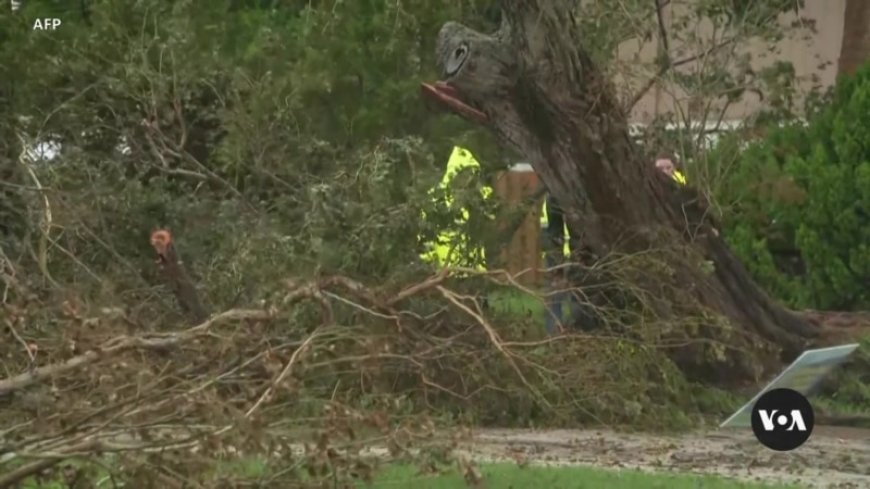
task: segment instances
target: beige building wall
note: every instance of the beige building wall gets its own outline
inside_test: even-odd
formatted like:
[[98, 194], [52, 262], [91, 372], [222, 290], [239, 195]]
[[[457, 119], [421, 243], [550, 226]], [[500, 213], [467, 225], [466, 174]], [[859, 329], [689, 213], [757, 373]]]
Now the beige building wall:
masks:
[[[691, 76], [708, 73], [713, 66], [727, 66], [731, 71], [739, 69], [741, 56], [749, 55], [754, 71], [779, 61], [788, 61], [793, 65], [797, 79], [797, 94], [803, 94], [815, 88], [825, 89], [834, 83], [843, 34], [843, 24], [846, 0], [806, 0], [806, 6], [797, 14], [781, 15], [778, 21], [785, 25], [801, 24], [804, 28], [791, 30], [788, 37], [777, 43], [761, 41], [735, 43], [718, 48], [715, 55], [705, 55], [712, 46], [726, 41], [729, 34], [716, 32], [710, 23], [675, 27], [681, 12], [691, 0], [672, 0], [663, 11], [664, 22], [670, 31], [683, 33], [685, 39], [670, 39], [670, 50], [673, 61], [697, 55], [697, 61], [686, 63], [678, 69], [680, 73]], [[631, 113], [632, 122], [646, 124], [659, 115], [671, 113], [676, 114], [679, 121], [702, 122], [704, 118], [715, 120], [738, 121], [750, 116], [766, 104], [755, 95], [746, 93], [743, 100], [726, 107], [721, 103], [709, 105], [711, 97], [705, 96], [693, 98], [676, 88], [672, 82], [657, 82], [636, 104]], [[618, 88], [629, 99], [653, 78], [659, 36], [654, 35], [646, 41], [632, 40], [621, 43], [615, 78]], [[814, 23], [815, 30], [807, 29], [808, 23]], [[697, 36], [695, 41], [688, 39], [691, 35]]]

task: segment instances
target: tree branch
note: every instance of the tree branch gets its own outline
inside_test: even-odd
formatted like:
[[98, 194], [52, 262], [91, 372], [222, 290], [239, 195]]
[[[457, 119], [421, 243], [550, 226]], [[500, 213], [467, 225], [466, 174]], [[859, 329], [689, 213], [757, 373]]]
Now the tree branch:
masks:
[[654, 0], [656, 8], [656, 14], [659, 31], [660, 39], [659, 39], [662, 50], [665, 55], [669, 59], [670, 48], [667, 29], [664, 22], [663, 13], [663, 7], [668, 4], [662, 0]]
[[46, 365], [21, 374], [0, 380], [0, 396], [25, 388], [43, 379], [68, 372], [96, 362], [109, 355], [134, 348], [155, 349], [160, 349], [179, 344], [202, 334], [215, 325], [228, 321], [245, 319], [266, 320], [275, 317], [272, 311], [256, 310], [234, 309], [219, 314], [198, 325], [181, 332], [132, 337], [128, 336], [117, 337], [104, 343], [99, 347], [68, 359], [61, 363]]
[[12, 485], [20, 482], [28, 477], [35, 475], [63, 461], [64, 457], [55, 457], [53, 458], [45, 458], [22, 466], [0, 477], [0, 488], [14, 487]]
[[660, 67], [656, 74], [649, 79], [642, 87], [629, 101], [625, 106], [625, 113], [629, 113], [634, 107], [658, 81], [672, 69], [704, 58], [716, 51], [735, 42], [735, 38], [731, 38], [709, 48], [703, 52], [679, 60], [671, 63], [669, 56], [666, 64]]

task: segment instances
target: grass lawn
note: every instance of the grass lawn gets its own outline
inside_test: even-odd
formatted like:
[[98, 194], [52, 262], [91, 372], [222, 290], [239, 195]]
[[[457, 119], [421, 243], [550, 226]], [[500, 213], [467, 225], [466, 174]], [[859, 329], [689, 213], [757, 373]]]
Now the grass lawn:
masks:
[[521, 291], [513, 289], [506, 288], [490, 292], [487, 296], [487, 300], [492, 310], [504, 314], [515, 314], [521, 316], [539, 316], [542, 318], [546, 312], [542, 301]]
[[[520, 467], [514, 464], [492, 464], [480, 466], [479, 470], [483, 478], [482, 487], [489, 489], [660, 489], [794, 489], [800, 486], [772, 485], [764, 485], [742, 482], [711, 476], [700, 476], [685, 474], [653, 474], [632, 470], [609, 470], [575, 466], [553, 467]], [[455, 471], [444, 475], [426, 476], [418, 475], [415, 468], [406, 466], [394, 466], [381, 473], [372, 486], [361, 484], [359, 488], [384, 489], [411, 488], [416, 489], [458, 489], [469, 487], [461, 474]]]
[[[572, 466], [530, 466], [522, 467], [511, 463], [481, 464], [478, 469], [482, 478], [480, 488], [491, 489], [735, 489], [801, 489], [800, 486], [776, 485], [766, 485], [736, 481], [719, 477], [687, 474], [648, 473], [635, 470], [617, 470]], [[457, 470], [450, 470], [445, 473], [436, 475], [421, 475], [415, 466], [394, 464], [382, 468], [371, 485], [360, 481], [356, 486], [360, 489], [463, 489], [471, 487]], [[269, 480], [270, 471], [265, 463], [247, 461], [227, 464], [220, 472], [226, 475], [232, 474], [248, 478]], [[57, 480], [38, 482], [30, 478], [24, 482], [21, 489], [66, 489], [67, 485]], [[113, 487], [108, 477], [98, 477], [102, 482], [98, 487]]]

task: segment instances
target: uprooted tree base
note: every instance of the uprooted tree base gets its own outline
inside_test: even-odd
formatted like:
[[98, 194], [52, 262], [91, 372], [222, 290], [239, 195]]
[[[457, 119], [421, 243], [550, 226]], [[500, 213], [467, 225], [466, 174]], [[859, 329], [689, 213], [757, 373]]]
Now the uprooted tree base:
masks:
[[[481, 34], [456, 23], [447, 23], [439, 34], [437, 50], [445, 81], [423, 85], [424, 94], [435, 98], [459, 115], [489, 127], [501, 143], [523, 154], [564, 209], [569, 227], [587, 249], [577, 259], [595, 260], [619, 255], [643, 254], [656, 247], [672, 250], [666, 267], [633, 277], [635, 285], [653, 292], [667, 287], [675, 292], [662, 297], [657, 306], [663, 314], [672, 309], [674, 300], [696, 305], [695, 315], [707, 317], [697, 335], [711, 340], [701, 349], [697, 343], [673, 350], [673, 357], [684, 371], [714, 382], [748, 382], [778, 366], [779, 362], [791, 360], [810, 344], [825, 344], [831, 341], [826, 330], [782, 306], [762, 291], [717, 233], [700, 199], [689, 189], [679, 187], [646, 163], [629, 136], [627, 117], [611, 86], [585, 50], [579, 24], [573, 17], [569, 1], [509, 0], [503, 2], [502, 28], [492, 36]], [[716, 343], [728, 345], [725, 353], [710, 354]]]

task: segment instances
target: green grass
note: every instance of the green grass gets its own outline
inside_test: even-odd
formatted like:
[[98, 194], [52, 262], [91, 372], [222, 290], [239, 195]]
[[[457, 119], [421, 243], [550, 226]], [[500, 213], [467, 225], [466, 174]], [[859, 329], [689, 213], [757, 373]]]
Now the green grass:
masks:
[[[533, 318], [543, 327], [545, 319], [549, 313], [547, 311], [542, 299], [512, 288], [506, 288], [492, 291], [487, 294], [487, 301], [492, 312], [503, 315], [524, 318]], [[566, 319], [570, 319], [570, 308], [563, 306]], [[541, 293], [547, 293], [546, 289]]]
[[[793, 489], [799, 486], [775, 485], [764, 485], [743, 482], [712, 476], [701, 476], [686, 474], [654, 474], [633, 470], [610, 470], [572, 466], [557, 467], [551, 466], [520, 467], [514, 464], [492, 464], [482, 466], [479, 470], [483, 478], [483, 487], [490, 489], [523, 489], [527, 488], [566, 489], [782, 489]], [[431, 476], [418, 475], [414, 468], [407, 466], [393, 466], [384, 471], [370, 487], [361, 483], [360, 488], [383, 489], [411, 488], [418, 489], [458, 489], [468, 487], [462, 475], [455, 471], [446, 474]]]
[[[531, 466], [521, 467], [515, 464], [501, 463], [481, 465], [478, 469], [483, 487], [487, 489], [631, 489], [800, 489], [800, 486], [782, 485], [767, 485], [745, 482], [714, 476], [705, 476], [688, 474], [649, 473], [629, 469], [617, 470], [575, 466]], [[470, 487], [456, 469], [433, 475], [421, 475], [415, 466], [392, 464], [379, 471], [375, 480], [371, 485], [360, 481], [356, 486], [360, 489], [461, 489]], [[226, 464], [219, 472], [225, 475], [232, 475], [255, 479], [267, 476], [270, 472], [267, 464], [242, 460], [237, 464]], [[40, 483], [30, 479], [23, 484], [23, 489], [65, 489], [66, 485], [58, 481], [45, 481]], [[111, 487], [110, 483], [102, 487]]]
[[530, 316], [539, 318], [543, 321], [546, 313], [544, 305], [540, 299], [531, 296], [515, 289], [506, 289], [491, 291], [487, 296], [487, 301], [491, 309], [495, 312], [506, 315], [511, 314], [521, 316]]

